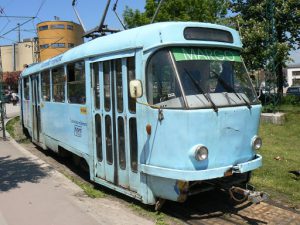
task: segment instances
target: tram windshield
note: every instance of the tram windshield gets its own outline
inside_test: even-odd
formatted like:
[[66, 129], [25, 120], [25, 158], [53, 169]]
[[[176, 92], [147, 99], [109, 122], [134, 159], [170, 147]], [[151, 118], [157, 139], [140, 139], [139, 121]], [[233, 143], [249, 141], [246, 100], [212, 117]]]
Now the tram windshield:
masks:
[[254, 90], [240, 55], [238, 51], [222, 49], [179, 47], [174, 48], [162, 49], [155, 53], [151, 58], [147, 66], [147, 97], [149, 104], [160, 106], [164, 108], [213, 108], [216, 110], [220, 107], [243, 105], [249, 106], [258, 103], [257, 97]]

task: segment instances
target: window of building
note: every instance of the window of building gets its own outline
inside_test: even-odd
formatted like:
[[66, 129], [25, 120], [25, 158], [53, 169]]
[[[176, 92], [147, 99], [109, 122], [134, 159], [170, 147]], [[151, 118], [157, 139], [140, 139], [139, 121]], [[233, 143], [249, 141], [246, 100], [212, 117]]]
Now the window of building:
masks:
[[85, 77], [85, 66], [84, 61], [82, 61], [73, 63], [67, 65], [67, 74], [68, 78], [67, 82], [68, 92], [68, 100], [70, 103], [85, 104], [86, 102], [86, 98]]
[[53, 48], [65, 48], [65, 43], [52, 43], [51, 46]]
[[300, 74], [300, 70], [298, 71], [292, 71], [292, 75], [295, 76], [299, 76]]
[[68, 43], [68, 48], [72, 48], [76, 45], [74, 43]]
[[48, 70], [44, 71], [41, 74], [42, 93], [42, 97], [43, 101], [50, 101], [50, 71]]
[[44, 44], [39, 46], [41, 47], [39, 48], [44, 49], [49, 48], [49, 44]]
[[52, 69], [52, 98], [54, 102], [64, 102], [65, 100], [65, 77], [64, 68], [65, 67], [62, 66]]
[[29, 92], [29, 77], [25, 77], [27, 78], [24, 78], [23, 82], [24, 88], [24, 98], [25, 100], [29, 100], [30, 99]]
[[52, 26], [51, 24], [51, 29], [65, 29], [65, 28], [64, 24], [53, 24]]
[[69, 30], [73, 30], [74, 29], [73, 25], [67, 25], [67, 29]]
[[39, 29], [39, 31], [48, 30], [48, 25], [43, 25], [45, 26], [41, 26], [37, 29]]

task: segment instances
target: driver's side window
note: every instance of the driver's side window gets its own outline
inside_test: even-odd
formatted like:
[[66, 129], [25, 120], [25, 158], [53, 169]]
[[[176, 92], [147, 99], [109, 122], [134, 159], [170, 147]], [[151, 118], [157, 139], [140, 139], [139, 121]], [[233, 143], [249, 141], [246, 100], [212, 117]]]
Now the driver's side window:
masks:
[[156, 104], [167, 100], [173, 98], [178, 97], [181, 95], [178, 87], [174, 70], [171, 63], [170, 55], [168, 50], [161, 50], [154, 55], [150, 60], [147, 67], [147, 96], [149, 104]]

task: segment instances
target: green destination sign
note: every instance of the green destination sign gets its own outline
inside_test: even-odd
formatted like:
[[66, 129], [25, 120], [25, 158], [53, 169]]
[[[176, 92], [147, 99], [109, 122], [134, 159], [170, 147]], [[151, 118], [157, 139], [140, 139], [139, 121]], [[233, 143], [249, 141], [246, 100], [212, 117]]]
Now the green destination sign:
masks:
[[197, 48], [173, 48], [172, 51], [176, 61], [197, 60], [205, 60], [226, 61], [230, 61], [241, 62], [241, 58], [239, 52], [230, 50], [213, 49]]

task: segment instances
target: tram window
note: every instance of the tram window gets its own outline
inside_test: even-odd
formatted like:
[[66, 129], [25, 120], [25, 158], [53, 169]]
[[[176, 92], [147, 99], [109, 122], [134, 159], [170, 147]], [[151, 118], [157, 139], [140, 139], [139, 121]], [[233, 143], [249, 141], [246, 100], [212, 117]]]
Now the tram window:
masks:
[[69, 103], [84, 104], [86, 103], [86, 97], [85, 76], [85, 66], [84, 61], [82, 61], [73, 63], [67, 65], [67, 74], [68, 78], [67, 81], [67, 85], [68, 99]]
[[59, 67], [52, 69], [52, 96], [53, 94], [52, 98], [54, 102], [64, 102], [65, 100], [65, 82], [64, 67], [62, 66], [60, 67]]
[[121, 59], [117, 59], [115, 62], [116, 78], [117, 97], [117, 111], [120, 113], [124, 112], [123, 111], [123, 90], [122, 73], [122, 61]]
[[49, 70], [46, 70], [41, 73], [42, 86], [41, 90], [42, 88], [42, 97], [43, 101], [50, 101], [50, 74]]
[[92, 75], [94, 78], [94, 104], [96, 109], [100, 109], [100, 93], [99, 76], [99, 65], [98, 63], [94, 63], [93, 65], [92, 63]]
[[24, 78], [23, 82], [24, 86], [24, 98], [25, 100], [29, 100], [30, 99], [29, 92], [29, 77], [25, 77], [27, 78]]
[[96, 141], [97, 157], [98, 161], [102, 162], [101, 161], [103, 160], [102, 147], [102, 135], [101, 128], [102, 130], [101, 125], [101, 118], [99, 114], [96, 114], [95, 119], [95, 123], [96, 137]]
[[125, 143], [124, 126], [124, 119], [122, 117], [118, 117], [118, 142], [119, 160], [119, 164], [120, 168], [124, 170], [126, 167], [126, 162], [125, 147]]
[[233, 38], [232, 34], [228, 31], [216, 29], [214, 28], [194, 27], [186, 27], [184, 31], [184, 35], [185, 39], [190, 40], [195, 40], [212, 41], [225, 42], [229, 43], [233, 43]]
[[127, 58], [127, 71], [128, 89], [128, 108], [131, 113], [135, 113], [136, 111], [136, 102], [134, 98], [131, 98], [129, 89], [130, 91], [129, 85], [130, 81], [135, 79], [135, 57], [129, 57], [131, 58]]
[[[163, 49], [165, 50], [158, 51], [150, 60], [147, 67], [147, 96], [149, 104], [156, 104], [168, 101], [168, 100], [182, 97], [181, 93], [176, 77], [174, 69], [172, 65], [170, 53], [167, 49]], [[182, 106], [180, 101], [176, 101], [179, 103], [171, 107], [173, 108], [181, 108]]]
[[111, 106], [110, 101], [110, 61], [107, 61], [103, 63], [103, 67], [104, 81], [104, 107], [106, 111], [110, 111]]
[[131, 168], [133, 172], [137, 172], [137, 167], [138, 161], [137, 163], [138, 155], [138, 150], [137, 135], [137, 131], [136, 118], [130, 118], [129, 123], [130, 148], [130, 154]]
[[113, 159], [112, 144], [112, 134], [111, 117], [108, 115], [106, 115], [105, 118], [105, 128], [106, 144], [106, 159], [108, 164], [112, 164], [113, 163]]

